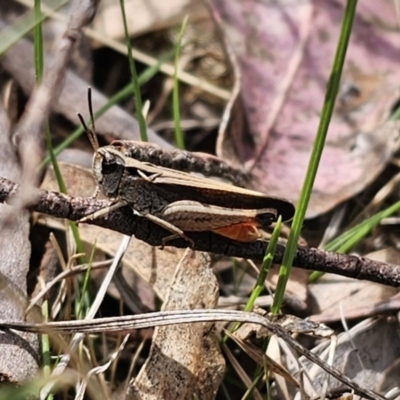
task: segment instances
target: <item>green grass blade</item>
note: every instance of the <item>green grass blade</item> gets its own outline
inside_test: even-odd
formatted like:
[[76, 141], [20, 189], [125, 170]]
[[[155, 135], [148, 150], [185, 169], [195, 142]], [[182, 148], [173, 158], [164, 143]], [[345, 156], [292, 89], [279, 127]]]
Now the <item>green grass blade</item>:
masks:
[[[40, 0], [35, 0], [34, 7], [34, 16], [35, 20], [34, 29], [34, 60], [36, 83], [39, 84], [42, 79], [44, 66], [43, 59], [43, 47], [42, 26], [41, 21], [44, 19], [41, 11], [41, 4]], [[59, 188], [60, 192], [67, 194], [67, 190], [53, 150], [50, 131], [47, 121], [45, 124], [45, 141], [49, 156]], [[77, 249], [79, 253], [83, 253], [83, 245], [77, 228], [75, 222], [69, 222]], [[83, 263], [86, 261], [82, 257], [79, 262]]]
[[342, 235], [332, 241], [325, 247], [327, 251], [334, 251], [342, 253], [346, 253], [350, 251], [356, 244], [364, 238], [385, 218], [389, 217], [400, 210], [400, 202], [396, 202], [396, 203], [381, 211], [363, 221], [352, 228], [346, 232]]
[[[400, 211], [400, 201], [368, 218], [347, 231], [343, 234], [333, 240], [325, 246], [325, 250], [341, 253], [347, 253], [358, 243], [364, 238], [385, 218], [387, 218]], [[309, 282], [314, 282], [324, 274], [319, 271], [314, 271], [309, 278]]]
[[81, 289], [80, 290], [80, 295], [77, 300], [76, 309], [76, 313], [77, 319], [83, 319], [86, 315], [86, 311], [85, 306], [90, 309], [90, 297], [89, 288], [91, 269], [93, 263], [96, 247], [96, 243], [94, 243], [92, 249], [89, 259], [88, 263], [88, 267], [85, 273]]
[[34, 0], [34, 18], [35, 22], [34, 31], [34, 52], [35, 78], [37, 84], [41, 82], [43, 74], [43, 48], [42, 27], [42, 23], [41, 0]]
[[272, 312], [276, 314], [279, 313], [290, 272], [302, 226], [318, 167], [319, 162], [321, 157], [336, 98], [338, 91], [346, 53], [356, 10], [357, 0], [347, 0], [342, 21], [339, 39], [331, 71], [316, 137], [306, 175], [296, 210], [279, 274], [279, 279], [272, 308]]
[[[41, 0], [34, 0], [34, 18], [35, 22], [34, 29], [34, 56], [35, 78], [37, 86], [42, 81], [43, 73], [43, 51], [42, 22]], [[43, 365], [43, 372], [45, 377], [50, 377], [51, 373], [51, 361], [50, 357], [51, 349], [50, 340], [48, 334], [43, 334], [41, 337], [41, 349]], [[44, 300], [41, 309], [44, 322], [48, 321], [49, 313], [47, 300]], [[52, 150], [50, 134], [48, 125], [46, 122], [45, 131], [45, 140], [49, 151]], [[54, 397], [52, 393], [48, 393], [47, 400], [52, 400]]]
[[[277, 221], [272, 234], [265, 253], [262, 264], [256, 283], [248, 300], [244, 308], [245, 311], [251, 311], [253, 308], [256, 300], [264, 289], [265, 281], [272, 264], [275, 251], [278, 242], [282, 224], [281, 216]], [[235, 332], [239, 327], [242, 323], [236, 323], [231, 326], [230, 332]], [[223, 340], [226, 341], [228, 338], [228, 336], [224, 336]]]
[[173, 82], [173, 91], [172, 95], [173, 99], [172, 103], [173, 109], [173, 113], [175, 132], [175, 136], [176, 144], [177, 148], [184, 150], [185, 148], [183, 132], [181, 128], [180, 119], [181, 121], [180, 115], [179, 92], [178, 67], [182, 41], [185, 30], [187, 25], [188, 17], [185, 17], [183, 22], [178, 36], [178, 40], [176, 45], [175, 58], [174, 69], [175, 67]]
[[22, 382], [18, 384], [9, 384], [3, 383], [0, 393], [0, 400], [20, 400], [35, 399], [39, 398], [39, 393], [41, 389], [44, 385], [48, 383], [47, 379], [43, 378], [43, 376], [38, 376], [33, 379]]
[[251, 311], [257, 298], [258, 298], [265, 287], [265, 282], [273, 261], [273, 259], [280, 234], [282, 223], [281, 217], [280, 216], [274, 228], [271, 238], [267, 247], [265, 255], [263, 259], [262, 265], [254, 288], [251, 294], [245, 307], [245, 311]]
[[[4, 28], [0, 34], [0, 55], [4, 54], [7, 50], [33, 29], [38, 22], [40, 22], [49, 17], [49, 15], [40, 14], [40, 18], [37, 18], [35, 7], [33, 11], [29, 11], [23, 15], [19, 17], [11, 24]], [[68, 0], [51, 0], [46, 5], [54, 11], [66, 4]]]
[[124, 0], [120, 0], [121, 11], [123, 20], [124, 28], [125, 33], [126, 45], [128, 49], [128, 56], [131, 76], [134, 93], [134, 99], [136, 107], [137, 115], [140, 131], [141, 141], [148, 142], [147, 129], [145, 119], [142, 111], [143, 107], [136, 69], [132, 54], [132, 49], [129, 36], [126, 17]]

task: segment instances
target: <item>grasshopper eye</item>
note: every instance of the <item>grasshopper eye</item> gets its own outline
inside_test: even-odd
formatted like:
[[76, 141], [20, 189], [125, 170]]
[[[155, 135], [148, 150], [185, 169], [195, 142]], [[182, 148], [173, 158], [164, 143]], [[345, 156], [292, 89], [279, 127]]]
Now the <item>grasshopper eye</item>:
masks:
[[112, 174], [116, 172], [118, 167], [118, 164], [116, 163], [109, 164], [103, 163], [102, 166], [102, 173], [103, 175], [107, 175]]

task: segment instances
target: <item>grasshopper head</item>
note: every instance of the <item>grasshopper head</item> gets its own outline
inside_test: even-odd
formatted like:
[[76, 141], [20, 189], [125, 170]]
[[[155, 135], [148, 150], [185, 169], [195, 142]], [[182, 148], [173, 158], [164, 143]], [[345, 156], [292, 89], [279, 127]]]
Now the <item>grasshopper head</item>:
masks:
[[120, 184], [125, 168], [125, 160], [123, 155], [118, 151], [110, 146], [106, 146], [98, 149], [95, 153], [93, 159], [93, 170], [94, 176], [101, 191], [106, 197], [116, 197], [118, 194]]

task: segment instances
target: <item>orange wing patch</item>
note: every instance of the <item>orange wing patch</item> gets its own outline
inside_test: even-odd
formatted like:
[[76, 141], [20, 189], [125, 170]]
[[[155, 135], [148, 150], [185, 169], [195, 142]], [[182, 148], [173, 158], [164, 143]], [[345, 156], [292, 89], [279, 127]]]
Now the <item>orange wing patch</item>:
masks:
[[213, 232], [225, 237], [241, 242], [252, 242], [257, 240], [262, 237], [254, 222], [252, 221], [236, 224], [225, 227], [212, 230]]

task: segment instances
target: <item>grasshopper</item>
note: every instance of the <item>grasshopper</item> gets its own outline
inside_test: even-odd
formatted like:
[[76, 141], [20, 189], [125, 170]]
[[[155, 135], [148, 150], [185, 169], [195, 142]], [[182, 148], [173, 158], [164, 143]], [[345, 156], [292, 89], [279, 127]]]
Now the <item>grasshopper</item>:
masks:
[[188, 173], [140, 161], [124, 155], [117, 146], [110, 145], [99, 148], [95, 133], [93, 116], [89, 93], [89, 107], [91, 119], [91, 129], [87, 127], [81, 115], [79, 117], [90, 139], [95, 152], [93, 158], [93, 170], [98, 190], [115, 202], [112, 206], [84, 218], [81, 222], [97, 218], [117, 208], [128, 205], [137, 213], [172, 233], [164, 239], [164, 243], [174, 238], [182, 237], [193, 245], [193, 241], [184, 232], [194, 232], [211, 231], [223, 236], [242, 242], [249, 242], [257, 240], [262, 236], [258, 229], [268, 227], [281, 215], [284, 221], [291, 219], [294, 213], [294, 206], [285, 199], [270, 197], [262, 193], [195, 176]]

